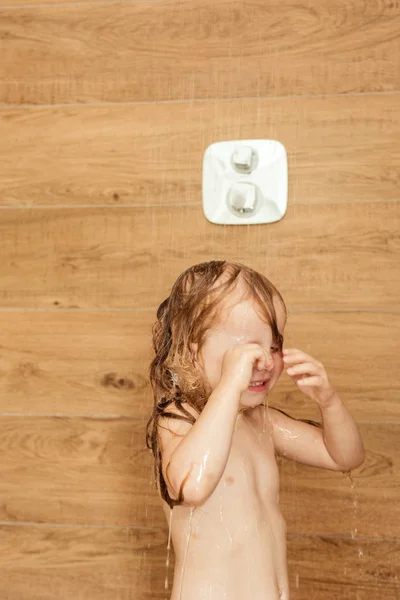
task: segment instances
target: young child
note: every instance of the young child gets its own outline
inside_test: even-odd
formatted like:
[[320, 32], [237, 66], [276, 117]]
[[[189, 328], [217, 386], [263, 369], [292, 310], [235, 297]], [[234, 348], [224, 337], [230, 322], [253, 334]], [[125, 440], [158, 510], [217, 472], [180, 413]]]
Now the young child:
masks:
[[[289, 600], [286, 555], [286, 524], [279, 508], [279, 474], [275, 456], [281, 455], [307, 465], [338, 471], [348, 472], [364, 462], [364, 446], [355, 422], [330, 383], [323, 364], [297, 348], [282, 349], [287, 315], [285, 304], [278, 290], [265, 276], [240, 263], [211, 261], [192, 266], [179, 276], [166, 300], [159, 306], [153, 332], [154, 358], [149, 369], [155, 402], [152, 414], [147, 424], [147, 443], [155, 459], [155, 475], [166, 518], [170, 528], [176, 561], [171, 600]], [[284, 368], [302, 392], [315, 401], [320, 409], [323, 424], [292, 418], [282, 411], [266, 404], [267, 396], [277, 383]]]

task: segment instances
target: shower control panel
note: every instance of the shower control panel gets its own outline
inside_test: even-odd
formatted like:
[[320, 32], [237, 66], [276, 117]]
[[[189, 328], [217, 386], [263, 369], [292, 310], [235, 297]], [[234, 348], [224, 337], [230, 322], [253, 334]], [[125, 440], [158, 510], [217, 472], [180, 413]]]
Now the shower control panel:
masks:
[[202, 193], [204, 214], [209, 221], [216, 224], [255, 224], [275, 222], [281, 219], [287, 211], [288, 175], [286, 150], [279, 141], [259, 139], [257, 140], [236, 140], [212, 143], [205, 151], [203, 161], [203, 179]]

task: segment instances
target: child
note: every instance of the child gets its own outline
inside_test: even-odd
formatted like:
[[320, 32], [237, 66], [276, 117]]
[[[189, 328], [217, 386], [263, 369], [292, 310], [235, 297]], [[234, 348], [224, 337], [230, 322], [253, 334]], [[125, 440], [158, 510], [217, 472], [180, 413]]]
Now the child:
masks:
[[[166, 518], [170, 525], [176, 561], [171, 600], [289, 600], [286, 558], [286, 525], [279, 507], [279, 474], [275, 456], [281, 455], [307, 465], [338, 471], [348, 472], [364, 462], [364, 448], [357, 426], [340, 398], [331, 386], [322, 363], [297, 348], [283, 350], [283, 335], [287, 317], [286, 307], [280, 293], [265, 276], [240, 263], [212, 261], [192, 266], [179, 276], [166, 300], [159, 306], [153, 332], [154, 358], [150, 367], [150, 380], [156, 401], [147, 426], [147, 443], [155, 459], [155, 475]], [[284, 367], [300, 389], [318, 404], [324, 424], [292, 418], [282, 411], [266, 404], [266, 397], [277, 383]]]

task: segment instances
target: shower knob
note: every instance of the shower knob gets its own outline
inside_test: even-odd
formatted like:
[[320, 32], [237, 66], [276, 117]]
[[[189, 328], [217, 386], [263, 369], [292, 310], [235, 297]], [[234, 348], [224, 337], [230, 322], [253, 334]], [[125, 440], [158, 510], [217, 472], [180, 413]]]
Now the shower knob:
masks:
[[251, 183], [243, 182], [237, 182], [229, 190], [227, 197], [227, 202], [229, 210], [235, 215], [241, 217], [247, 217], [255, 214], [259, 206], [260, 202], [258, 197], [259, 193], [258, 187]]
[[233, 166], [236, 171], [243, 173], [250, 173], [255, 168], [256, 164], [257, 155], [253, 149], [249, 146], [242, 145], [236, 148], [233, 153], [231, 159]]

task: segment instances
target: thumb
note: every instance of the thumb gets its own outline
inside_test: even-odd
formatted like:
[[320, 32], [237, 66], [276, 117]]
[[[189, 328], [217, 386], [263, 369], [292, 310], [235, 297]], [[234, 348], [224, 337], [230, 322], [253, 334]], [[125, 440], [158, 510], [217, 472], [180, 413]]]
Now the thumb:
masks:
[[271, 351], [269, 351], [265, 350], [265, 357], [266, 355], [265, 361], [265, 365], [267, 369], [269, 365], [273, 365], [273, 359]]

